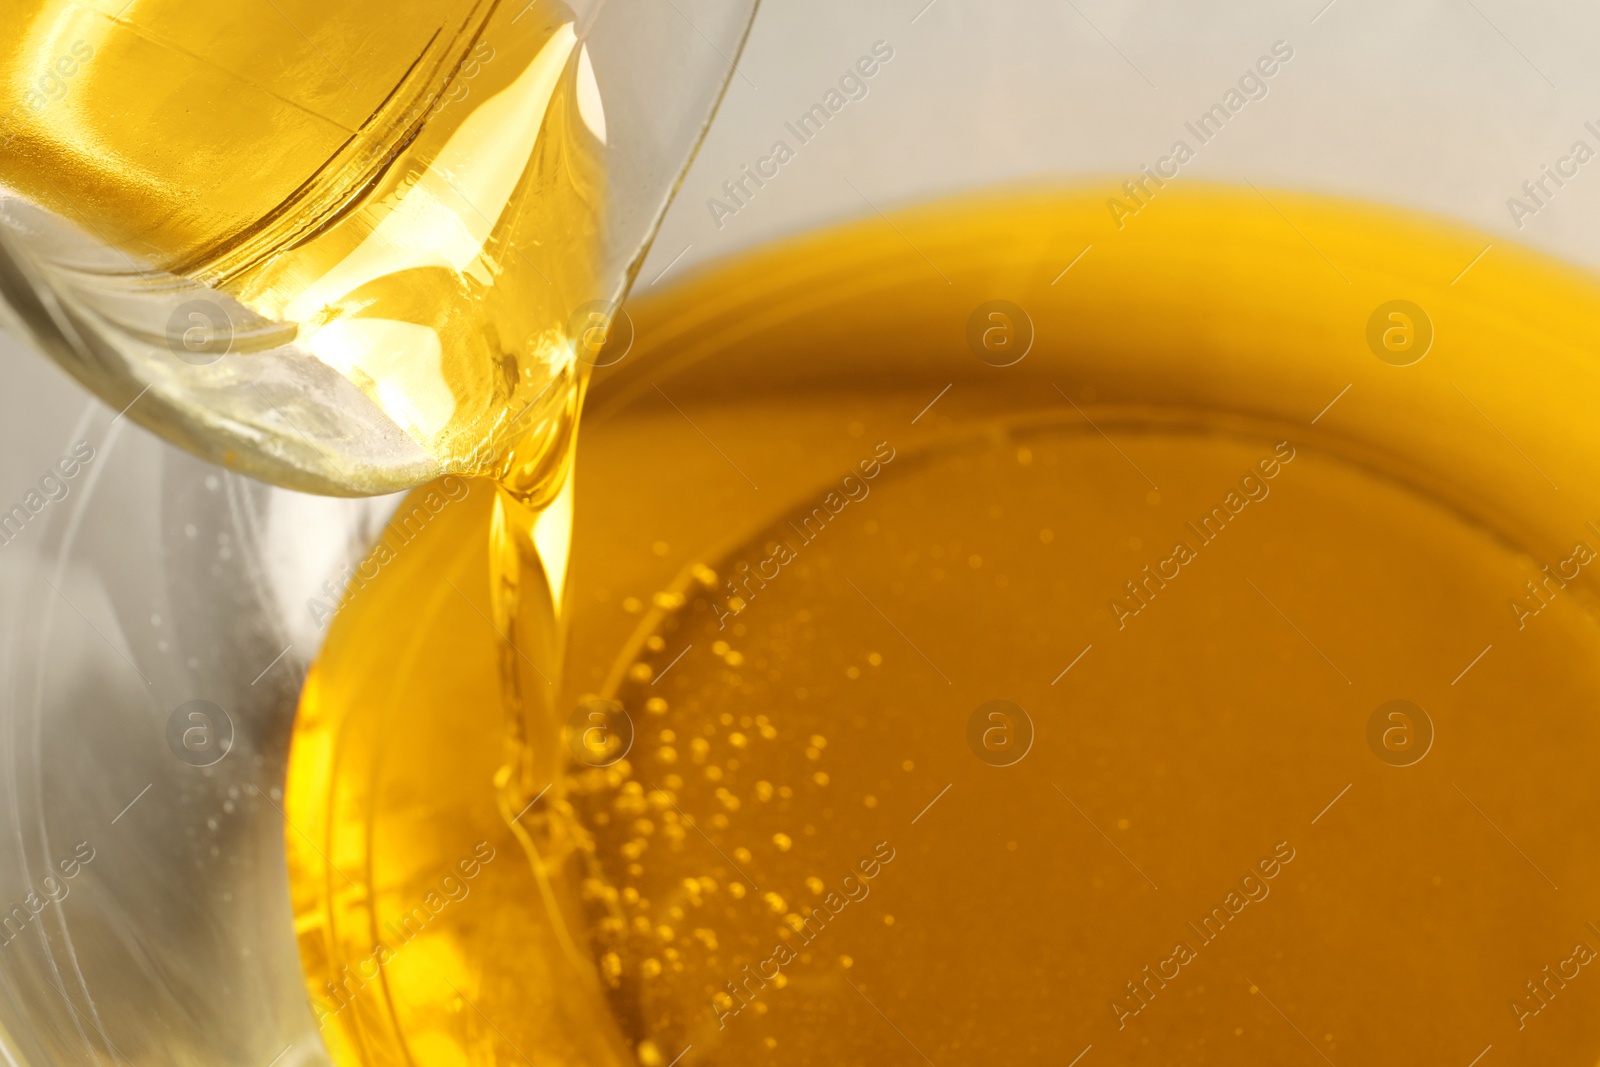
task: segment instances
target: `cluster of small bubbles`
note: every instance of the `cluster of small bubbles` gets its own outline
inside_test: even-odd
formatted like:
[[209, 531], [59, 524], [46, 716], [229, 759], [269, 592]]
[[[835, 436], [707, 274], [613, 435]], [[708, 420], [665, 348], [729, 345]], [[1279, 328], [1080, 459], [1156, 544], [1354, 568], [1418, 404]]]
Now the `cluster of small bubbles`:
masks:
[[[804, 805], [830, 784], [829, 737], [788, 725], [775, 711], [764, 688], [779, 682], [765, 658], [745, 649], [769, 647], [769, 633], [754, 647], [742, 621], [715, 626], [708, 599], [738, 611], [723, 598], [716, 570], [695, 564], [688, 573], [709, 595], [693, 586], [622, 600], [623, 611], [636, 615], [654, 607], [651, 630], [640, 636], [616, 690], [606, 695], [637, 717], [638, 743], [627, 758], [608, 768], [571, 767], [564, 778], [574, 834], [587, 863], [580, 895], [600, 973], [621, 1016], [645, 1020], [634, 1049], [644, 1064], [665, 1048], [682, 1048], [706, 1003], [724, 995], [726, 983], [771, 954], [775, 942], [799, 948], [810, 939], [813, 913], [830, 891], [829, 871], [811, 866], [825, 833], [794, 817], [795, 811], [816, 810], [827, 825], [834, 812]], [[883, 664], [884, 654], [869, 647], [856, 652], [846, 674], [859, 679]], [[811, 626], [810, 612], [800, 608], [778, 625], [791, 628]], [[868, 809], [877, 806], [887, 783], [870, 795], [852, 791]], [[771, 1008], [763, 999], [747, 1005], [758, 1016]], [[781, 972], [767, 984], [782, 989], [791, 977]]]

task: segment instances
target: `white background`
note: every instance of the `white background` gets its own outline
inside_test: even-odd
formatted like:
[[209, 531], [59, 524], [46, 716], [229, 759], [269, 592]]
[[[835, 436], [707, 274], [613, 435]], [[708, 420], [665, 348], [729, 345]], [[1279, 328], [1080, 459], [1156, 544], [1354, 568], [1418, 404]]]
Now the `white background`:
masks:
[[[1600, 139], [1582, 128], [1587, 119], [1600, 128], [1600, 6], [1520, 0], [1335, 0], [1133, 3], [1093, 0], [838, 0], [765, 0], [724, 102], [634, 289], [644, 293], [681, 253], [661, 284], [692, 265], [821, 222], [868, 214], [948, 192], [1012, 179], [1077, 180], [1099, 175], [1127, 176], [1166, 153], [1184, 125], [1211, 105], [1278, 39], [1291, 43], [1296, 55], [1270, 82], [1267, 98], [1249, 103], [1183, 172], [1181, 180], [1250, 181], [1260, 186], [1329, 192], [1441, 214], [1592, 267], [1600, 261], [1600, 158], [1590, 164], [1518, 231], [1505, 202], [1581, 137], [1600, 152]], [[896, 55], [870, 83], [870, 95], [849, 105], [734, 217], [717, 227], [705, 202], [781, 137], [796, 145], [783, 126], [817, 103], [854, 60], [880, 39], [891, 43]], [[723, 61], [706, 45], [706, 62]]]

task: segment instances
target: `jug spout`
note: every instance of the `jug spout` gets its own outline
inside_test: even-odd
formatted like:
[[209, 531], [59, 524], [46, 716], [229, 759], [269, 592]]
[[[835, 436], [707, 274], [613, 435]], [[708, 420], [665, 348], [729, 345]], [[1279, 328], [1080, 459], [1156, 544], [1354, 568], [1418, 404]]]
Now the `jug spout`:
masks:
[[[486, 4], [470, 0], [421, 0], [390, 16], [338, 0], [300, 13], [172, 0], [132, 3], [114, 19], [62, 0], [31, 0], [17, 13], [17, 44], [0, 62], [0, 297], [23, 336], [118, 411], [185, 450], [268, 482], [309, 492], [366, 497], [411, 488], [447, 473], [486, 474], [513, 447], [527, 465], [565, 444], [553, 426], [584, 386], [596, 316], [607, 322], [625, 292], [719, 100], [755, 8], [754, 0], [685, 2], [647, 13], [597, 0]], [[49, 99], [27, 95], [32, 78], [57, 68]]]

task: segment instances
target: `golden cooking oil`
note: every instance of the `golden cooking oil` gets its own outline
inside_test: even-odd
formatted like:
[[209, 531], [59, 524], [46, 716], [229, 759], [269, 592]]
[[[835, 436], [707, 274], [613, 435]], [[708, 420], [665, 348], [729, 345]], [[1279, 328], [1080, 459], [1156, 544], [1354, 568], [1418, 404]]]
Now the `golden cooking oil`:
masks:
[[1594, 282], [1491, 237], [1379, 209], [1281, 193], [1170, 185], [1130, 216], [1117, 189], [993, 194], [815, 235], [758, 252], [635, 307], [637, 346], [596, 383], [575, 476], [568, 448], [586, 381], [569, 319], [596, 286], [606, 129], [577, 19], [565, 5], [399, 0], [381, 21], [301, 0], [219, 7], [183, 0], [19, 0], [0, 59], [0, 182], [148, 267], [204, 282], [295, 334], [439, 462], [489, 476], [418, 489], [358, 573], [305, 688], [290, 755], [286, 845], [307, 992], [335, 1061], [347, 1065], [846, 1063], [1594, 1062], [1600, 1055], [1600, 861], [1593, 841], [1597, 611], [1589, 569], [1600, 549]]
[[[287, 794], [289, 864], [308, 991], [340, 1064], [1345, 1063], [1593, 1062], [1599, 1054], [1600, 852], [1592, 842], [1600, 669], [1591, 565], [1600, 547], [1596, 286], [1589, 277], [1484, 235], [1392, 211], [1303, 195], [1176, 185], [1119, 229], [1102, 190], [993, 193], [810, 235], [746, 256], [632, 307], [638, 343], [591, 391], [570, 497], [572, 527], [548, 526], [515, 619], [495, 614], [494, 576], [509, 570], [483, 535], [505, 524], [504, 497], [484, 483], [435, 483], [403, 504], [378, 567], [334, 619], [296, 720]], [[508, 666], [533, 709], [509, 735], [502, 709]]]

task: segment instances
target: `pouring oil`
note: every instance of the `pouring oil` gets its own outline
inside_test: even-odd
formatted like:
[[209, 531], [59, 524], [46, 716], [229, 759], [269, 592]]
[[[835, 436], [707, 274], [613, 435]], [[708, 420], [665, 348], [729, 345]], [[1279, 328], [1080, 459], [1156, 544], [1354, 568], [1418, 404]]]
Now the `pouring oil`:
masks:
[[[487, 486], [431, 487], [408, 504], [435, 516], [340, 613], [306, 687], [290, 759], [288, 844], [303, 958], [324, 1035], [341, 1064], [1114, 1063], [1408, 1062], [1591, 1062], [1600, 1056], [1600, 982], [1587, 975], [1600, 941], [1600, 853], [1592, 844], [1600, 671], [1590, 565], [1600, 547], [1599, 437], [1586, 413], [1600, 387], [1588, 346], [1600, 322], [1592, 280], [1488, 238], [1393, 213], [1311, 198], [1176, 186], [1122, 230], [1109, 221], [1104, 193], [1019, 195], [949, 204], [806, 238], [755, 255], [635, 308], [638, 346], [589, 398], [572, 537], [541, 541], [551, 600], [525, 599], [515, 647], [484, 591], [500, 564], [484, 542], [505, 506]], [[510, 657], [527, 692], [555, 693], [508, 761], [500, 681]], [[539, 621], [561, 603], [566, 636]]]
[[[550, 754], [526, 742], [548, 720], [553, 684], [526, 655], [534, 647], [552, 675], [559, 661], [551, 577], [539, 552], [567, 539], [571, 513], [561, 496], [587, 369], [573, 314], [598, 294], [605, 190], [601, 168], [607, 126], [580, 14], [558, 0], [512, 5], [466, 0], [403, 0], [376, 19], [349, 6], [282, 1], [255, 8], [180, 0], [23, 0], [6, 11], [11, 37], [0, 59], [0, 184], [120, 253], [130, 277], [150, 270], [201, 283], [254, 315], [256, 336], [234, 336], [234, 352], [293, 342], [351, 382], [440, 467], [492, 479], [497, 501], [478, 538], [492, 566], [472, 588], [499, 643], [500, 762], [492, 774], [507, 827], [517, 832]], [[377, 484], [343, 456], [325, 454], [324, 482], [360, 492]], [[581, 966], [561, 980], [582, 982], [589, 973]], [[194, 330], [213, 329], [202, 306]], [[535, 872], [542, 862], [523, 833]]]
[[439, 463], [488, 477], [422, 489], [397, 519], [395, 549], [336, 619], [296, 721], [286, 805], [293, 904], [309, 994], [333, 1057], [344, 1065], [1083, 1062], [1594, 1062], [1599, 1056], [1600, 859], [1594, 843], [1597, 666], [1590, 564], [1600, 546], [1594, 284], [1491, 240], [1345, 204], [1169, 187], [1131, 219], [1097, 193], [965, 203], [776, 248], [638, 309], [639, 348], [595, 396], [575, 508], [568, 447], [584, 385], [568, 318], [595, 288], [605, 126], [576, 17], [563, 6], [403, 0], [379, 23], [311, 3], [197, 9], [189, 0], [22, 0], [0, 63], [0, 181], [136, 260], [209, 285], [294, 334]]

